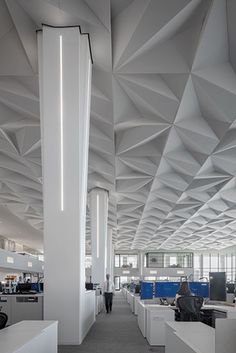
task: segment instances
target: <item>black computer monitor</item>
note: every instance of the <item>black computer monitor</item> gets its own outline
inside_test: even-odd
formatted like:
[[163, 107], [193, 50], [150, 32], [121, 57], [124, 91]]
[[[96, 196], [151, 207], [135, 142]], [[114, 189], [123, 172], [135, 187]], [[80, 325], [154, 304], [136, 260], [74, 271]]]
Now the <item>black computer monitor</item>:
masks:
[[94, 288], [94, 287], [93, 283], [86, 283], [85, 286], [86, 290], [93, 290]]
[[40, 287], [40, 292], [44, 292], [44, 283], [40, 283], [39, 282], [40, 286], [39, 289]]
[[31, 291], [31, 283], [19, 283], [17, 287], [17, 291], [21, 293], [26, 293]]

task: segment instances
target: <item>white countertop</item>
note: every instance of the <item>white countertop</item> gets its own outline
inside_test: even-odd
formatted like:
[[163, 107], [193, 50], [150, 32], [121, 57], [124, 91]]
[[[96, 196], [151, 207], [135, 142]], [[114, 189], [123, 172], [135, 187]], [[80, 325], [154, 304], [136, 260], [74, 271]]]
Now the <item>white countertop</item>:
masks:
[[166, 323], [167, 327], [171, 328], [179, 338], [195, 351], [199, 353], [215, 353], [215, 330], [212, 328], [202, 323], [198, 322], [178, 322], [172, 321]]
[[21, 348], [35, 337], [41, 334], [43, 330], [52, 325], [58, 324], [56, 321], [34, 321], [28, 320], [30, 321], [22, 321], [14, 325], [8, 327], [0, 331], [0, 347], [1, 353], [11, 353], [16, 351]]
[[27, 293], [29, 294], [4, 294], [0, 293], [0, 297], [43, 297], [44, 295], [44, 293], [39, 293], [33, 294]]
[[222, 305], [205, 305], [204, 304], [203, 309], [213, 309], [222, 311], [227, 312], [236, 312], [236, 307], [229, 306], [225, 305], [226, 306]]

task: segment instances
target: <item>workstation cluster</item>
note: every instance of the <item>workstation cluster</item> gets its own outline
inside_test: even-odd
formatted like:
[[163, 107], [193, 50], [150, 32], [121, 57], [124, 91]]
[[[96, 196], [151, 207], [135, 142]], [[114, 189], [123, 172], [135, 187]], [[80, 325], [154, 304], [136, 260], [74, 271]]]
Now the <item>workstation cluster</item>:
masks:
[[[142, 281], [140, 284], [130, 285], [129, 288], [123, 287], [122, 292], [130, 306], [132, 311], [137, 317], [137, 324], [142, 334], [151, 346], [165, 346], [165, 353], [234, 353], [236, 342], [235, 332], [236, 324], [236, 309], [235, 304], [227, 301], [227, 289], [224, 273], [213, 273], [209, 275], [210, 282], [188, 282], [192, 295], [188, 303], [189, 297], [182, 297], [183, 306], [180, 299], [175, 300], [176, 294], [180, 286], [181, 282], [160, 282]], [[200, 302], [200, 306], [196, 305]]]

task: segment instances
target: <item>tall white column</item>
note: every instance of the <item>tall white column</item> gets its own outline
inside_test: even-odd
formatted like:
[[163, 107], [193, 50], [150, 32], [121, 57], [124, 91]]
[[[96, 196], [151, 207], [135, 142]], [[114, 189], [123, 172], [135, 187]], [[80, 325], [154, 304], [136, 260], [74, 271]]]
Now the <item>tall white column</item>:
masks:
[[113, 272], [114, 263], [114, 248], [112, 240], [113, 231], [112, 228], [108, 228], [107, 237], [107, 266], [106, 273], [109, 273], [111, 277], [112, 281], [113, 279], [114, 270]]
[[92, 282], [101, 284], [104, 282], [106, 274], [107, 258], [107, 232], [108, 210], [108, 193], [106, 190], [99, 188], [95, 188], [91, 190], [89, 195], [90, 199], [89, 208], [90, 206], [91, 230], [92, 259]]
[[44, 310], [44, 318], [48, 320], [59, 320], [59, 344], [80, 344], [85, 334], [85, 304], [86, 300], [85, 285], [85, 234], [88, 160], [91, 83], [91, 62], [88, 39], [86, 35], [81, 35], [78, 27], [68, 28], [54, 28], [47, 26], [43, 26], [43, 30], [38, 35], [39, 58], [40, 99], [42, 134], [43, 180], [44, 210], [44, 241], [45, 263], [44, 269], [45, 277]]
[[144, 259], [144, 255], [141, 250], [140, 252], [139, 250], [138, 257], [138, 263], [140, 278], [140, 280], [143, 280], [143, 275]]

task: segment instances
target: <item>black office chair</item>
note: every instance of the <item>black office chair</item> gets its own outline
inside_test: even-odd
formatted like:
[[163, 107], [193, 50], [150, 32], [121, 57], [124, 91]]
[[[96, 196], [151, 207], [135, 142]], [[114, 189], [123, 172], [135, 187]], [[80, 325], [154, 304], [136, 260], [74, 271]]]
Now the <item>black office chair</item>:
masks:
[[182, 296], [177, 299], [177, 305], [179, 309], [179, 321], [200, 321], [201, 313], [201, 309], [204, 301], [203, 297], [197, 296]]
[[7, 314], [6, 314], [2, 312], [0, 312], [0, 330], [6, 327], [6, 326], [8, 319], [8, 318]]

